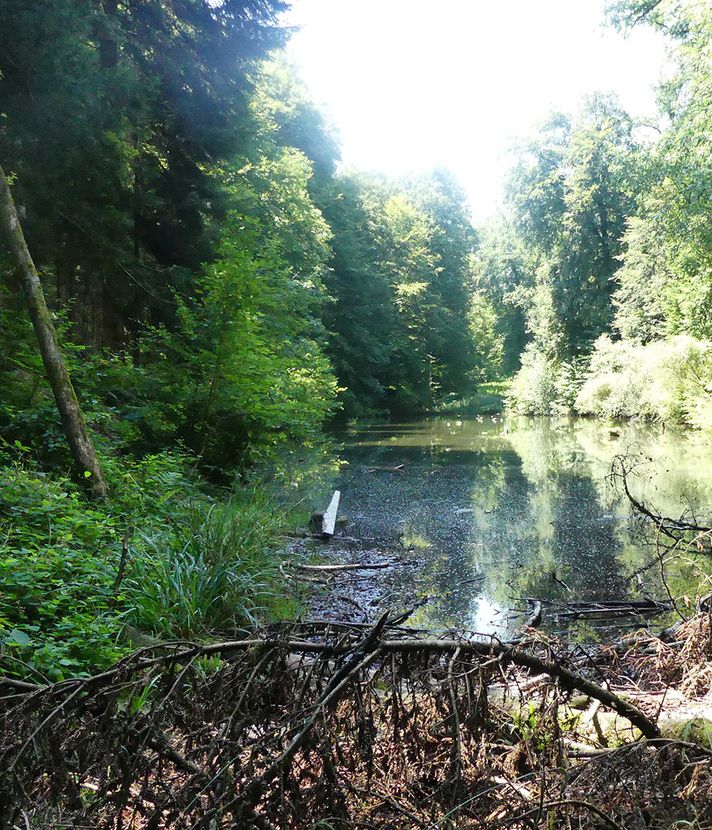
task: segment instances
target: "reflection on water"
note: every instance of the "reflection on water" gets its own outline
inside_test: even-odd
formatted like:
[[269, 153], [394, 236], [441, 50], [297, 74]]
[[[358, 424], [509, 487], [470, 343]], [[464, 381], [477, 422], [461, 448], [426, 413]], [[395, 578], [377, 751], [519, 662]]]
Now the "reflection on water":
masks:
[[[351, 532], [357, 537], [405, 547], [421, 566], [403, 569], [404, 588], [432, 599], [411, 619], [412, 624], [504, 632], [522, 621], [506, 619], [506, 609], [523, 605], [522, 597], [532, 596], [573, 601], [641, 597], [641, 592], [664, 597], [656, 568], [644, 571], [642, 579], [633, 574], [650, 560], [651, 548], [629, 517], [628, 504], [615, 493], [607, 479], [614, 455], [625, 453], [641, 454], [649, 461], [634, 482], [635, 492], [668, 515], [676, 516], [689, 506], [703, 515], [712, 501], [712, 445], [706, 437], [642, 424], [612, 427], [590, 420], [562, 420], [488, 417], [468, 420], [441, 418], [405, 423], [361, 426], [346, 433], [343, 457], [347, 461], [339, 480], [344, 509], [352, 519]], [[678, 589], [683, 591], [685, 573], [671, 576]], [[403, 464], [403, 472], [375, 468], [388, 468]]]

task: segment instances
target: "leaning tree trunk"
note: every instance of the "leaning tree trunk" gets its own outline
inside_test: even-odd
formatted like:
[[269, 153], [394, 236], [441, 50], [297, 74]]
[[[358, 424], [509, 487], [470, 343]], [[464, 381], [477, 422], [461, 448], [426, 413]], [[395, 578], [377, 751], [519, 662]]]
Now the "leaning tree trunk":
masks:
[[57, 341], [56, 333], [46, 304], [42, 287], [24, 237], [7, 179], [0, 165], [0, 224], [6, 233], [12, 257], [17, 268], [47, 375], [59, 410], [65, 435], [81, 479], [86, 480], [95, 497], [103, 498], [107, 497], [107, 488], [98, 459]]

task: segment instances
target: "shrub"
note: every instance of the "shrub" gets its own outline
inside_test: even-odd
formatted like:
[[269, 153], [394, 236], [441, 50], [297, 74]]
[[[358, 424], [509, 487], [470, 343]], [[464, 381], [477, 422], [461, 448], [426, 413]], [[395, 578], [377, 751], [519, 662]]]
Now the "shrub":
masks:
[[507, 395], [507, 406], [518, 414], [531, 415], [565, 415], [572, 411], [580, 381], [581, 368], [577, 361], [567, 362], [544, 353], [536, 348], [534, 344], [529, 344], [522, 355], [522, 366], [513, 379]]
[[710, 401], [712, 394], [712, 344], [684, 335], [679, 335], [667, 340], [641, 345], [626, 341], [614, 342], [606, 335], [596, 341], [584, 382], [576, 398], [575, 408], [580, 413], [612, 418], [630, 418], [639, 417], [673, 423], [682, 423], [699, 428], [711, 428]]

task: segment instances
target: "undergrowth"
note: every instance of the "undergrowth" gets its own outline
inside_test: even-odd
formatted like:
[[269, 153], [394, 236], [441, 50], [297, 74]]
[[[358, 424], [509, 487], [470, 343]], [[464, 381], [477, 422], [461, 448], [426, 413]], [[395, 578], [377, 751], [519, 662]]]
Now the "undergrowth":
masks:
[[106, 457], [104, 463], [112, 494], [108, 503], [88, 502], [81, 488], [65, 475], [45, 473], [21, 445], [0, 454], [0, 667], [10, 676], [55, 680], [80, 675], [108, 666], [132, 648], [140, 634], [168, 638], [201, 638], [216, 630], [231, 630], [265, 618], [289, 614], [292, 600], [284, 595], [278, 578], [276, 549], [281, 531], [295, 519], [283, 494], [263, 482], [237, 486], [230, 491], [208, 488], [193, 470], [194, 459], [184, 452], [163, 452], [140, 459]]
[[610, 419], [639, 419], [685, 425], [700, 429], [712, 429], [710, 402], [712, 391], [712, 344], [684, 335], [644, 344], [623, 340], [614, 341], [606, 334], [597, 340], [589, 357], [567, 362], [546, 355], [531, 346], [523, 354], [521, 368], [513, 380], [507, 396], [508, 406], [517, 413], [531, 415], [559, 415], [572, 413]]

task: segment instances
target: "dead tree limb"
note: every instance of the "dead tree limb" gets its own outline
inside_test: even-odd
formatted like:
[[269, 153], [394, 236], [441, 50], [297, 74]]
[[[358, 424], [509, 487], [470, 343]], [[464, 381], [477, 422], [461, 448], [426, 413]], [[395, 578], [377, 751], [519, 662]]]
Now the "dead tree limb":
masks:
[[74, 461], [80, 481], [87, 482], [92, 494], [98, 498], [106, 498], [108, 491], [93, 443], [86, 426], [82, 412], [59, 346], [40, 280], [25, 239], [8, 182], [2, 167], [0, 167], [0, 223], [7, 237], [10, 253], [16, 267], [37, 339], [46, 373], [53, 392], [62, 423], [64, 433]]
[[[72, 697], [80, 690], [102, 685], [117, 676], [140, 673], [161, 664], [178, 664], [201, 656], [226, 655], [256, 647], [274, 646], [283, 648], [290, 653], [315, 653], [327, 657], [352, 656], [351, 660], [332, 678], [332, 683], [338, 683], [353, 667], [353, 660], [367, 651], [372, 652], [377, 641], [380, 654], [430, 653], [472, 655], [487, 658], [496, 657], [503, 663], [509, 663], [558, 679], [560, 686], [567, 691], [578, 691], [602, 703], [626, 719], [647, 738], [657, 738], [661, 734], [656, 724], [635, 706], [609, 690], [570, 670], [554, 660], [539, 657], [517, 646], [500, 642], [495, 638], [485, 641], [436, 638], [401, 638], [379, 639], [386, 626], [386, 621], [383, 617], [368, 635], [355, 648], [353, 644], [336, 646], [323, 642], [300, 639], [290, 639], [268, 636], [203, 645], [193, 644], [169, 644], [169, 653], [149, 658], [142, 657], [143, 651], [134, 660], [123, 661], [116, 667], [88, 679], [63, 681], [53, 686], [34, 686], [33, 691], [68, 692]], [[0, 677], [0, 688], [4, 681]]]
[[294, 566], [300, 570], [314, 572], [333, 572], [357, 570], [370, 570], [383, 569], [391, 567], [391, 563], [385, 562], [380, 563], [364, 564], [355, 563], [351, 564], [308, 565], [299, 564]]
[[633, 495], [629, 487], [628, 478], [632, 469], [626, 465], [626, 457], [619, 456], [613, 459], [610, 477], [613, 481], [617, 480], [621, 482], [625, 494], [634, 510], [640, 515], [652, 521], [661, 532], [669, 538], [675, 541], [679, 539], [681, 534], [689, 532], [706, 534], [712, 532], [712, 527], [702, 525], [688, 521], [683, 518], [675, 519], [658, 513], [648, 507]]

